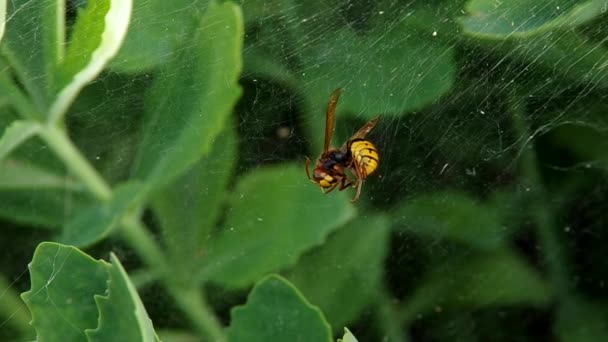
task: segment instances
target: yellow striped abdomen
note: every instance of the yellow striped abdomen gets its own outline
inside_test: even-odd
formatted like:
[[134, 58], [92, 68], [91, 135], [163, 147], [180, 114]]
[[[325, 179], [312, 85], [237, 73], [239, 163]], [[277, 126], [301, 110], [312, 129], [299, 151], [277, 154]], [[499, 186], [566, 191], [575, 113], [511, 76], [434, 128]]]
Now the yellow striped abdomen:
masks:
[[379, 164], [379, 156], [377, 150], [374, 145], [370, 142], [365, 140], [360, 140], [358, 139], [351, 142], [350, 147], [351, 155], [352, 153], [353, 162], [358, 164], [360, 169], [365, 172], [364, 177], [372, 174], [377, 168]]

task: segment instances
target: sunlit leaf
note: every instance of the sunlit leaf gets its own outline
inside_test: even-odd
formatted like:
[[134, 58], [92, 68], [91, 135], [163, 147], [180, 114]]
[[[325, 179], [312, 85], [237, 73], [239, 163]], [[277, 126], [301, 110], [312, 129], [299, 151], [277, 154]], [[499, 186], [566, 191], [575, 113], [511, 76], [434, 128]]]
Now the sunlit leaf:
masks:
[[388, 247], [389, 227], [389, 221], [383, 216], [361, 216], [329, 237], [326, 243], [319, 248], [311, 251], [303, 256], [298, 262], [293, 271], [288, 273], [288, 277], [309, 301], [321, 309], [334, 329], [338, 330], [343, 326], [357, 318], [361, 311], [374, 300], [382, 285], [384, 262]]
[[5, 158], [16, 148], [22, 143], [38, 133], [41, 128], [40, 124], [32, 121], [22, 121], [14, 121], [4, 132], [0, 138], [0, 163]]
[[524, 37], [554, 29], [565, 29], [585, 23], [602, 14], [605, 10], [606, 4], [604, 0], [579, 1], [535, 0], [504, 1], [499, 2], [492, 0], [470, 0], [466, 6], [466, 10], [469, 15], [460, 19], [466, 33], [479, 37], [485, 37], [499, 39]]
[[139, 208], [144, 200], [142, 192], [142, 185], [137, 182], [129, 182], [116, 187], [113, 192], [112, 197], [108, 202], [100, 203], [94, 203], [80, 213], [65, 225], [59, 240], [63, 243], [79, 246], [88, 246], [102, 239], [112, 232], [117, 226], [125, 215]]
[[131, 14], [132, 0], [103, 0], [87, 2], [87, 7], [77, 17], [65, 55], [61, 58], [56, 70], [56, 78], [53, 85], [53, 91], [58, 92], [57, 97], [49, 109], [49, 121], [58, 122], [65, 113], [70, 105], [83, 87], [97, 77], [111, 58], [117, 53], [125, 37]]
[[353, 217], [355, 212], [345, 193], [333, 193], [326, 196], [320, 193], [317, 186], [307, 181], [303, 168], [290, 165], [281, 165], [270, 168], [259, 169], [243, 176], [239, 181], [228, 201], [228, 215], [223, 225], [223, 229], [208, 242], [206, 261], [202, 266], [202, 277], [229, 287], [245, 287], [266, 274], [295, 264], [300, 255], [309, 249], [322, 243], [329, 233], [343, 225]]
[[148, 96], [147, 115], [145, 119], [143, 137], [134, 173], [139, 178], [147, 179], [146, 185], [151, 188], [158, 188], [170, 183], [210, 151], [214, 140], [223, 128], [232, 109], [241, 93], [238, 81], [241, 69], [241, 51], [243, 31], [241, 13], [238, 7], [229, 2], [220, 4], [212, 2], [205, 13], [196, 32], [181, 52], [160, 75], [154, 88]]
[[95, 295], [95, 300], [99, 309], [99, 326], [95, 329], [90, 329], [85, 332], [90, 341], [114, 341], [118, 340], [131, 341], [160, 341], [156, 335], [149, 317], [137, 292], [117, 257], [113, 254], [110, 255], [111, 265], [109, 272], [108, 289], [106, 294], [102, 295], [99, 294]]
[[331, 331], [320, 310], [308, 303], [296, 288], [284, 279], [277, 276], [269, 276], [257, 284], [251, 292], [245, 305], [233, 309], [231, 313], [231, 323], [227, 331], [228, 337], [231, 342], [280, 341], [332, 341]]
[[344, 334], [342, 338], [343, 339], [338, 339], [338, 342], [358, 342], [358, 341], [354, 335], [350, 332], [348, 328], [344, 328]]
[[87, 341], [83, 330], [96, 327], [98, 323], [98, 310], [94, 297], [96, 295], [102, 295], [106, 292], [109, 275], [108, 270], [109, 265], [103, 261], [94, 259], [74, 247], [45, 242], [39, 245], [29, 266], [32, 288], [21, 296], [32, 313], [32, 325], [36, 331], [38, 341]]
[[454, 193], [434, 193], [409, 199], [392, 211], [393, 222], [398, 230], [409, 231], [428, 238], [431, 240], [446, 239], [463, 242], [480, 248], [489, 249], [501, 246], [508, 235], [507, 227], [503, 226], [498, 208], [482, 204], [465, 194], [453, 192]]
[[[235, 128], [232, 124], [228, 124], [214, 142], [211, 152], [172, 184], [159, 191], [153, 202], [153, 207], [163, 230], [165, 241], [179, 267], [193, 267], [198, 269], [205, 249], [208, 236], [217, 223], [225, 199], [225, 194], [236, 160], [237, 144]], [[192, 274], [192, 270], [187, 270], [186, 274]]]

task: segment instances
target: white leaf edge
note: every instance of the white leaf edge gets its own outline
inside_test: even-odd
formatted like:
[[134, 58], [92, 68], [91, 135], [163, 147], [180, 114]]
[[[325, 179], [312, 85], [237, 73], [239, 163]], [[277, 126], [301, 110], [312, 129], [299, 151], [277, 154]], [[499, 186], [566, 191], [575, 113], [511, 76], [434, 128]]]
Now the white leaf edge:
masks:
[[111, 266], [116, 268], [122, 279], [112, 279], [112, 281], [122, 281], [126, 286], [131, 296], [132, 302], [135, 308], [134, 314], [138, 323], [138, 329], [142, 335], [142, 341], [150, 342], [159, 341], [154, 330], [152, 322], [136, 289], [118, 258], [114, 253], [110, 253], [110, 258]]
[[92, 54], [91, 59], [87, 65], [81, 70], [75, 74], [71, 82], [60, 91], [55, 101], [50, 108], [49, 113], [49, 125], [57, 124], [82, 88], [95, 78], [103, 69], [106, 64], [117, 54], [125, 38], [130, 19], [132, 8], [132, 0], [111, 0], [110, 8], [105, 17], [105, 23], [101, 43]]
[[6, 18], [7, 0], [0, 0], [0, 43], [1, 41], [5, 30]]
[[349, 329], [345, 327], [344, 330], [344, 334], [342, 338], [343, 339], [339, 339], [338, 342], [359, 342]]

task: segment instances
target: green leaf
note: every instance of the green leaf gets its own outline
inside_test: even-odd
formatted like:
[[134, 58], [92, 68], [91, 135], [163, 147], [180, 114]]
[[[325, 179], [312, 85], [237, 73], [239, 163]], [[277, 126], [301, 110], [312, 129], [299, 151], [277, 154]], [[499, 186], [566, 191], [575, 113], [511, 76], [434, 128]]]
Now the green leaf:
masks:
[[73, 217], [81, 212], [91, 203], [91, 199], [85, 193], [68, 191], [61, 189], [48, 189], [41, 188], [29, 190], [6, 190], [0, 191], [0, 217], [26, 225], [32, 228], [58, 228], [62, 226]]
[[266, 274], [295, 264], [300, 255], [312, 247], [321, 244], [329, 233], [345, 224], [354, 216], [355, 212], [345, 193], [333, 193], [327, 196], [323, 195], [316, 186], [308, 181], [303, 168], [290, 165], [281, 165], [270, 168], [259, 169], [242, 177], [230, 197], [228, 204], [228, 215], [221, 231], [208, 242], [208, 254], [202, 268], [202, 276], [204, 280], [211, 280], [228, 287], [244, 287], [256, 281]]
[[341, 327], [357, 318], [362, 309], [372, 302], [381, 286], [383, 277], [384, 261], [388, 249], [389, 227], [389, 220], [382, 216], [361, 216], [329, 237], [327, 242], [322, 246], [309, 252], [302, 257], [292, 271], [288, 273], [288, 277], [310, 302], [318, 306], [326, 316], [332, 327]]
[[[225, 199], [225, 193], [237, 159], [237, 141], [235, 127], [231, 122], [225, 128], [215, 141], [211, 153], [200, 161], [172, 184], [159, 191], [153, 202], [153, 207], [163, 230], [165, 242], [177, 267], [191, 267], [200, 268], [200, 264], [209, 234], [218, 222]], [[183, 274], [192, 274], [193, 269], [189, 269]]]
[[56, 243], [43, 242], [37, 248], [30, 266], [31, 290], [21, 295], [32, 314], [32, 325], [36, 331], [38, 341], [158, 341], [150, 320], [136, 291], [115, 255], [111, 254], [111, 265], [102, 260], [95, 260], [76, 248]]
[[562, 1], [554, 0], [526, 0], [497, 2], [493, 0], [470, 0], [465, 7], [469, 15], [460, 19], [465, 32], [476, 37], [480, 37], [498, 39], [517, 38], [525, 37], [555, 29], [566, 29], [586, 23], [602, 14], [605, 10], [606, 4], [604, 0], [581, 1], [575, 0]]
[[415, 234], [427, 237], [431, 240], [446, 239], [462, 242], [484, 249], [493, 249], [503, 245], [507, 232], [501, 221], [500, 209], [489, 205], [480, 203], [469, 196], [461, 193], [451, 192], [422, 195], [405, 201], [392, 212], [393, 222], [398, 230], [410, 231]]
[[53, 91], [58, 92], [57, 97], [49, 110], [49, 120], [53, 123], [59, 122], [82, 88], [97, 77], [111, 58], [117, 53], [125, 37], [130, 17], [132, 4], [132, 0], [102, 0], [87, 2], [87, 8], [78, 15], [65, 55], [60, 61], [55, 72], [56, 76], [53, 86]]
[[153, 328], [152, 323], [135, 288], [131, 282], [126, 272], [117, 257], [113, 253], [109, 256], [112, 264], [109, 268], [109, 273], [108, 290], [107, 295], [96, 295], [95, 300], [99, 309], [99, 326], [95, 329], [90, 329], [85, 332], [90, 341], [160, 341]]
[[10, 154], [12, 150], [13, 150], [40, 131], [41, 127], [38, 123], [31, 121], [26, 121], [18, 120], [10, 124], [6, 129], [0, 139], [0, 162]]
[[557, 311], [557, 319], [554, 328], [555, 333], [559, 340], [565, 342], [572, 341], [583, 342], [587, 342], [608, 340], [608, 310], [605, 302], [589, 301], [582, 298], [568, 298], [562, 302]]
[[274, 275], [266, 278], [258, 283], [251, 292], [245, 305], [233, 309], [231, 313], [231, 323], [227, 331], [228, 338], [232, 342], [244, 341], [248, 342], [263, 341], [332, 341], [330, 328], [319, 309], [309, 304], [296, 288], [283, 278]]
[[32, 320], [31, 325], [35, 328], [38, 341], [87, 341], [83, 330], [96, 327], [98, 314], [94, 296], [104, 294], [106, 290], [106, 283], [109, 276], [107, 262], [95, 260], [76, 248], [55, 243], [44, 242], [39, 245], [29, 266], [31, 285], [30, 291], [23, 293], [22, 297], [32, 314]]
[[142, 184], [133, 181], [117, 186], [113, 192], [112, 197], [108, 202], [98, 203], [94, 203], [80, 213], [69, 222], [65, 226], [61, 235], [58, 239], [63, 243], [79, 246], [88, 246], [102, 239], [110, 234], [118, 225], [124, 216], [133, 211], [139, 209], [144, 200], [142, 189]]
[[241, 92], [238, 82], [241, 69], [241, 54], [243, 34], [243, 25], [240, 9], [230, 2], [219, 4], [214, 1], [209, 6], [192, 38], [184, 47], [181, 52], [162, 73], [147, 99], [147, 110], [143, 135], [138, 157], [135, 164], [134, 174], [138, 177], [147, 180], [147, 184], [152, 190], [168, 185], [210, 151], [214, 140], [222, 130]]
[[73, 179], [67, 175], [60, 175], [51, 171], [44, 169], [26, 162], [22, 162], [17, 160], [10, 159], [0, 162], [0, 191], [9, 190], [47, 189], [67, 190], [72, 191], [78, 191], [82, 190], [82, 186]]
[[159, 66], [166, 62], [175, 51], [189, 36], [208, 1], [204, 0], [175, 0], [171, 1], [159, 0], [148, 0], [146, 1], [135, 1], [130, 25], [124, 42], [116, 57], [110, 62], [109, 67], [116, 71], [133, 73], [146, 71]]
[[424, 36], [413, 34], [404, 20], [391, 26], [378, 25], [362, 37], [348, 28], [341, 28], [332, 33], [318, 37], [317, 43], [301, 52], [304, 64], [303, 71], [299, 74], [304, 93], [308, 95], [316, 118], [321, 119], [329, 95], [334, 88], [341, 87], [345, 90], [340, 102], [340, 111], [372, 118], [380, 113], [386, 115], [396, 115], [421, 109], [435, 101], [452, 88], [456, 73], [453, 50], [451, 46]]
[[429, 312], [435, 308], [449, 309], [454, 308], [478, 308], [486, 306], [503, 306], [523, 304], [530, 305], [546, 305], [551, 297], [551, 290], [544, 280], [540, 278], [539, 274], [528, 265], [517, 254], [505, 249], [486, 253], [480, 252], [472, 254], [468, 252], [461, 255], [453, 255], [447, 263], [433, 266], [432, 270], [419, 286], [415, 293], [406, 302], [402, 316], [405, 321], [412, 321], [416, 316]]
[[5, 1], [8, 5], [7, 12], [8, 23], [1, 49], [2, 54], [6, 56], [17, 75], [39, 110], [46, 109], [52, 100], [49, 91], [55, 67], [61, 58], [65, 32], [64, 1], [52, 0], [39, 0], [37, 1]]
[[354, 335], [350, 332], [348, 328], [344, 328], [344, 337], [343, 335], [342, 339], [338, 339], [338, 342], [358, 342], [358, 341]]

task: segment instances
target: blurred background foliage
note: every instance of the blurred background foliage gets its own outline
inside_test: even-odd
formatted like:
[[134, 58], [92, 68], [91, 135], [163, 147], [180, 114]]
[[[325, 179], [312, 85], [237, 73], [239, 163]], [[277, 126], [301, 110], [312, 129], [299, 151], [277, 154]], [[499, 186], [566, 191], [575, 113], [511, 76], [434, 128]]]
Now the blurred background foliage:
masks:
[[[107, 259], [113, 251], [127, 269], [160, 336], [167, 341], [197, 340], [205, 331], [185, 302], [205, 299], [221, 326], [230, 326], [226, 335], [233, 340], [254, 340], [243, 334], [253, 317], [270, 313], [256, 311], [253, 303], [260, 302], [286, 315], [303, 301], [290, 295], [292, 286], [313, 306], [318, 306], [336, 338], [346, 325], [360, 341], [608, 341], [606, 229], [608, 146], [608, 25], [606, 1], [511, 0], [425, 1], [400, 0], [242, 1], [242, 73], [238, 74], [242, 93], [234, 108], [229, 107], [238, 94], [224, 77], [234, 67], [231, 41], [240, 37], [200, 20], [207, 12], [209, 1], [136, 0], [125, 42], [104, 72], [81, 92], [67, 113], [65, 125], [72, 141], [113, 190], [113, 200], [108, 205], [91, 196], [80, 179], [37, 138], [27, 141], [0, 164], [0, 339], [19, 340], [32, 334], [27, 325], [29, 317], [17, 294], [31, 288], [26, 269], [37, 243], [49, 240], [77, 245], [94, 257]], [[316, 159], [322, 147], [326, 101], [334, 88], [342, 87], [333, 145], [338, 146], [369, 118], [379, 114], [382, 119], [369, 137], [377, 146], [382, 160], [377, 175], [366, 180], [361, 201], [352, 206], [350, 189], [325, 196], [307, 180], [302, 166], [305, 155]], [[132, 239], [113, 233], [116, 220], [136, 208], [172, 271], [168, 283]], [[7, 94], [0, 94], [0, 127], [3, 131], [18, 116]], [[68, 29], [87, 1], [67, 1]], [[270, 306], [267, 289], [274, 288], [286, 305]], [[325, 329], [314, 311], [310, 323], [297, 329]], [[245, 302], [254, 283], [265, 284], [251, 293], [246, 307], [230, 311]], [[9, 61], [2, 59], [0, 70], [13, 72]], [[280, 273], [284, 278], [265, 278], [270, 273]], [[227, 111], [225, 118], [213, 113]]]

